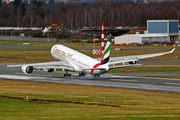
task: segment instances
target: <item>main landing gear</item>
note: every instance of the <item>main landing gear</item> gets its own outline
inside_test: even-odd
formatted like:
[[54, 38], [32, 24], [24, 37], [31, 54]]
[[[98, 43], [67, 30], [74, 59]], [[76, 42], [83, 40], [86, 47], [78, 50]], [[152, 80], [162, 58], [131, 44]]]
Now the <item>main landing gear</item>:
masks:
[[64, 70], [66, 74], [64, 74], [64, 77], [71, 77], [71, 74], [68, 74], [68, 70], [66, 69]]
[[94, 77], [99, 78], [101, 76], [99, 75], [93, 75]]
[[[65, 77], [71, 77], [71, 74], [69, 74], [67, 69], [62, 70], [66, 73], [62, 76]], [[87, 75], [83, 72], [81, 73], [79, 73], [79, 77], [85, 77]]]
[[85, 77], [86, 75], [86, 74], [82, 72], [82, 73], [79, 74], [79, 77]]

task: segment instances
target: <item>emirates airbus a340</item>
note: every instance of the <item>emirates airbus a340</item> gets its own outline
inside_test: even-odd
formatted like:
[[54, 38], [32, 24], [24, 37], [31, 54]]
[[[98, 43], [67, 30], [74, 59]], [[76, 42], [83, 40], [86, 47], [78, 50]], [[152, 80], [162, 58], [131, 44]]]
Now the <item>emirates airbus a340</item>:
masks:
[[[111, 43], [107, 41], [106, 45], [102, 58], [95, 58], [95, 59], [88, 56], [72, 49], [62, 45], [54, 45], [51, 50], [52, 57], [53, 56], [57, 61], [51, 62], [37, 63], [18, 65], [7, 65], [7, 67], [15, 67], [20, 66], [23, 73], [28, 74], [32, 73], [35, 68], [37, 70], [42, 69], [48, 72], [52, 72], [57, 69], [63, 69], [65, 73], [64, 76], [70, 76], [72, 75], [68, 73], [68, 70], [72, 70], [79, 73], [79, 76], [85, 76], [86, 74], [90, 74], [95, 76], [99, 76], [104, 73], [105, 73], [111, 69], [125, 67], [137, 66], [136, 62], [141, 59], [159, 56], [171, 53], [175, 50], [175, 48], [168, 52], [157, 53], [141, 55], [137, 55], [120, 57], [110, 57], [110, 49]], [[122, 65], [118, 65], [116, 64], [122, 63]]]

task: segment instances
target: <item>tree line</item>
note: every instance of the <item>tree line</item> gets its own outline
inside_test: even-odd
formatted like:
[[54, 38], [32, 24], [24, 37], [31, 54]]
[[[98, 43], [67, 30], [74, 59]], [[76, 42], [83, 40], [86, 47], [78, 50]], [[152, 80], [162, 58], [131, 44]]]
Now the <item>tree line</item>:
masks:
[[51, 5], [47, 5], [42, 1], [33, 0], [30, 4], [25, 3], [20, 0], [15, 0], [14, 3], [4, 4], [0, 4], [0, 26], [3, 27], [42, 27], [49, 26], [52, 24], [57, 24], [63, 27], [69, 28], [84, 27], [101, 26], [101, 22], [104, 20], [105, 26], [146, 26], [148, 20], [158, 20], [169, 19], [169, 20], [173, 19], [180, 20], [180, 1], [152, 3], [145, 4], [125, 3], [120, 2], [116, 1], [106, 0], [97, 0], [91, 4], [79, 3], [72, 3], [74, 2], [66, 3], [62, 3], [56, 4], [51, 0]]

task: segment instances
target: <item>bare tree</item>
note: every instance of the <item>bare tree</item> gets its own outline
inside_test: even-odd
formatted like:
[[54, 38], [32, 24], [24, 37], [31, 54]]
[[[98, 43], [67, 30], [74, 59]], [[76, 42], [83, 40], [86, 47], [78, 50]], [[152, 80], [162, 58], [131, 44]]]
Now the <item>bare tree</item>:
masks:
[[170, 2], [164, 2], [144, 4], [126, 3], [122, 3], [117, 1], [111, 0], [97, 0], [92, 4], [86, 5], [86, 6], [80, 3], [77, 4], [72, 2], [69, 3], [53, 4], [55, 6], [42, 6], [41, 2], [35, 0], [30, 4], [24, 4], [23, 6], [20, 0], [15, 0], [15, 4], [5, 4], [1, 5], [0, 10], [0, 26], [28, 26], [26, 25], [33, 26], [48, 26], [54, 23], [56, 23], [60, 25], [64, 25], [64, 27], [71, 27], [96, 26], [100, 26], [102, 21], [105, 21], [106, 25], [111, 26], [135, 26], [133, 25], [140, 26], [146, 26], [147, 20], [150, 19], [176, 19], [180, 20], [180, 1]]

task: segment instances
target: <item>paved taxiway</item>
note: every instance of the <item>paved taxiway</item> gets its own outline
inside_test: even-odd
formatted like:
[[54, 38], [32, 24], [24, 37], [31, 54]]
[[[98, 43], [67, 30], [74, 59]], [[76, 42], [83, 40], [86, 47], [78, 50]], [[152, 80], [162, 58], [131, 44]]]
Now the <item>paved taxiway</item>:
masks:
[[175, 73], [130, 73], [124, 74], [126, 73], [118, 74], [103, 74], [100, 78], [96, 78], [92, 76], [88, 75], [84, 78], [79, 78], [77, 73], [73, 73], [71, 77], [64, 78], [60, 76], [62, 76], [63, 72], [59, 72], [47, 73], [44, 71], [34, 71], [32, 74], [28, 75], [22, 73], [20, 67], [8, 68], [3, 64], [0, 64], [0, 79], [11, 80], [31, 81], [36, 82], [56, 83], [63, 84], [85, 85], [88, 86], [97, 86], [106, 87], [123, 88], [133, 89], [148, 90], [158, 91], [175, 92], [179, 92], [180, 90], [180, 79], [159, 78], [150, 77], [146, 77], [146, 76], [157, 75], [173, 75], [180, 74], [179, 72]]

